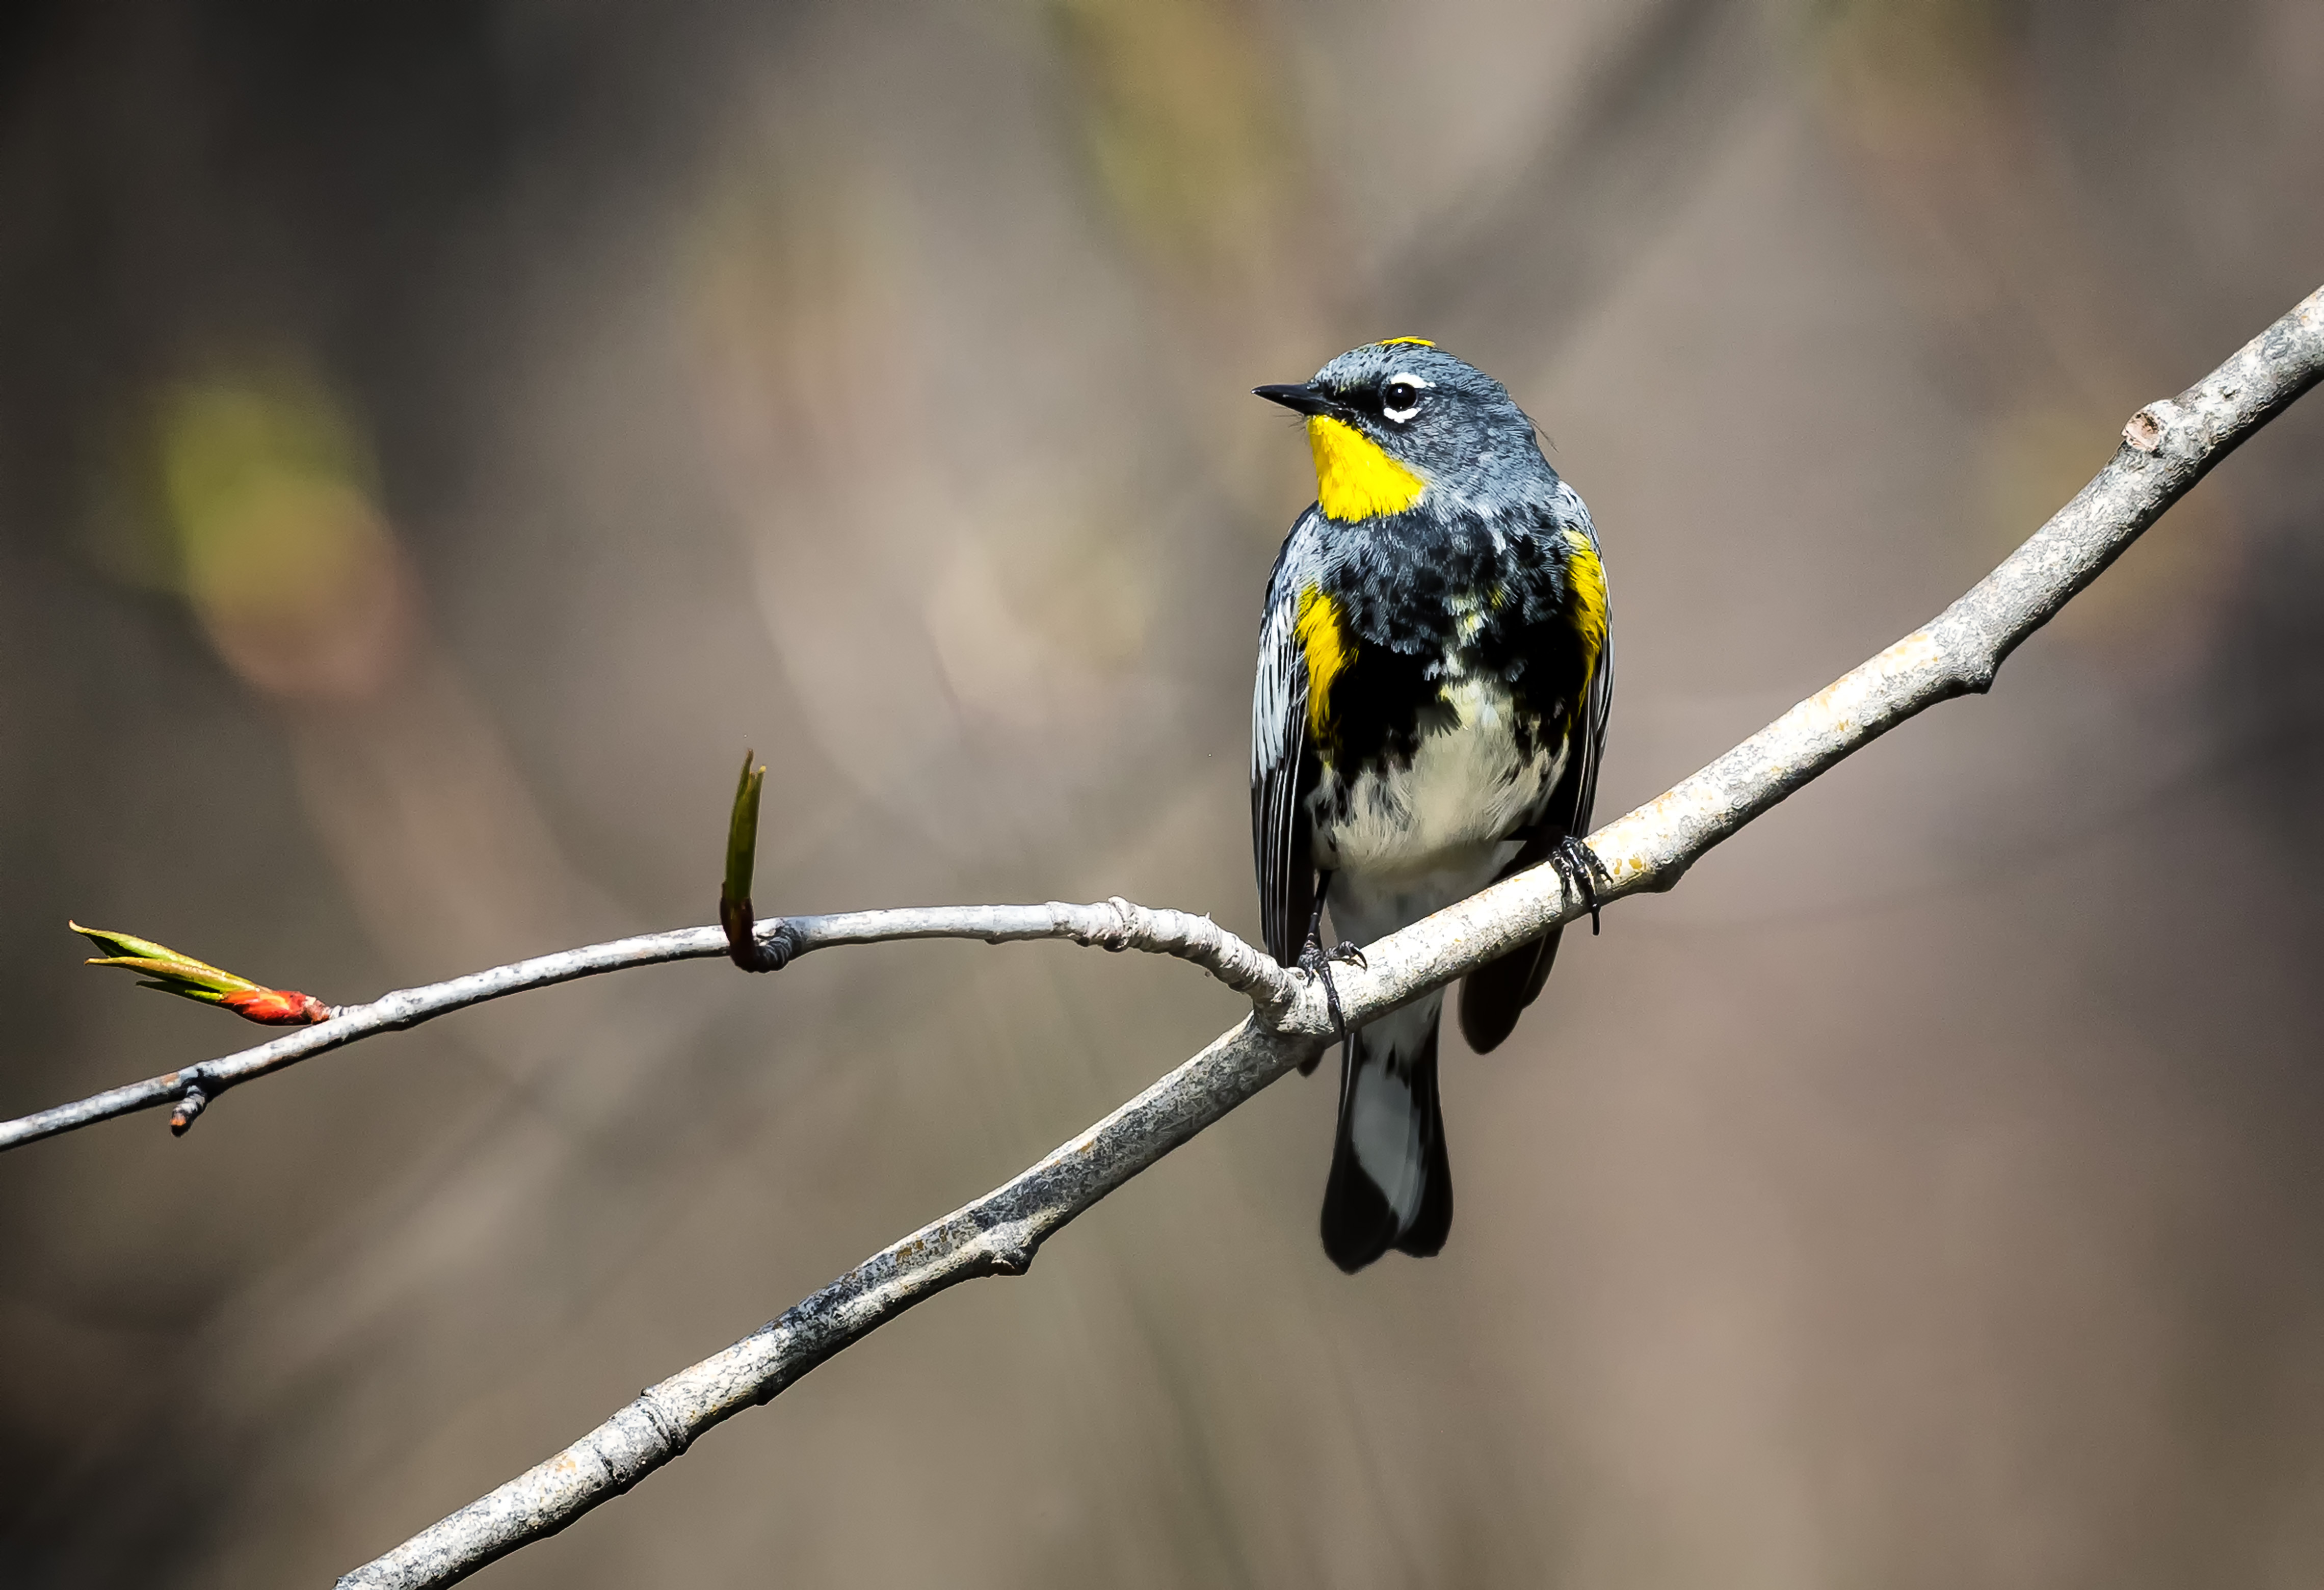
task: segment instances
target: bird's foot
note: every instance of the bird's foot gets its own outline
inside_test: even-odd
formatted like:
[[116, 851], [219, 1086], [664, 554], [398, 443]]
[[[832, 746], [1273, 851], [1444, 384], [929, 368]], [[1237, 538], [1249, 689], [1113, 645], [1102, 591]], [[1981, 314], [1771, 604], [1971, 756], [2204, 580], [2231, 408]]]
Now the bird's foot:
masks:
[[1297, 963], [1301, 970], [1322, 980], [1335, 1031], [1343, 1041], [1349, 1034], [1330, 969], [1334, 961], [1368, 969], [1368, 964], [1360, 946], [1345, 940], [1327, 951], [1322, 945], [1319, 935], [1311, 933], [1299, 956]]
[[1569, 834], [1559, 841], [1552, 852], [1552, 859], [1569, 884], [1582, 895], [1591, 919], [1593, 937], [1600, 932], [1599, 886], [1612, 887], [1613, 878], [1593, 850], [1582, 840]]

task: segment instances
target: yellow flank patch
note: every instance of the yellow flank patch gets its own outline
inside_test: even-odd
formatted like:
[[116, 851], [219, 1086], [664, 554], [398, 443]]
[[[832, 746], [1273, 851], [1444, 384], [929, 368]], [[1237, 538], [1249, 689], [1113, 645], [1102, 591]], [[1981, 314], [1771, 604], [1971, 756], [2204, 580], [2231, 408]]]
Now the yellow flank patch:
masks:
[[1566, 565], [1568, 584], [1572, 602], [1572, 617], [1587, 653], [1587, 667], [1592, 675], [1604, 653], [1609, 626], [1609, 597], [1602, 563], [1587, 536], [1578, 529], [1569, 528], [1563, 533], [1571, 554]]
[[1398, 345], [1416, 345], [1434, 348], [1436, 345], [1431, 340], [1416, 336], [1400, 336], [1384, 340], [1379, 345], [1383, 346]]
[[1334, 521], [1348, 522], [1406, 510], [1420, 499], [1426, 483], [1346, 422], [1325, 416], [1314, 416], [1305, 421], [1318, 479], [1318, 502], [1323, 513]]
[[1343, 628], [1336, 602], [1314, 585], [1307, 585], [1300, 593], [1295, 631], [1303, 649], [1307, 667], [1306, 714], [1309, 740], [1322, 743], [1328, 717], [1329, 693], [1336, 677], [1354, 658], [1357, 649]]

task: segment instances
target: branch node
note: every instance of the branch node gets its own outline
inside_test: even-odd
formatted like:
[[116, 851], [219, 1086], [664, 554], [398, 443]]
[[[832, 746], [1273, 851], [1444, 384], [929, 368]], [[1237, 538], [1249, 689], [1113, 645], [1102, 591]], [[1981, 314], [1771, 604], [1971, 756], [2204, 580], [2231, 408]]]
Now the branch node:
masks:
[[653, 1398], [653, 1388], [648, 1387], [639, 1394], [636, 1404], [664, 1446], [669, 1458], [684, 1454], [690, 1444], [690, 1436], [682, 1424], [666, 1415]]
[[2122, 433], [2125, 443], [2138, 452], [2151, 455], [2158, 452], [2163, 440], [2167, 426], [2169, 403], [2167, 399], [2144, 408], [2132, 417]]
[[729, 960], [741, 970], [751, 972], [770, 972], [781, 970], [796, 954], [797, 942], [787, 918], [777, 918], [770, 926], [761, 926], [757, 921], [750, 900], [721, 899], [721, 919], [727, 936]]
[[208, 1106], [209, 1099], [198, 1084], [189, 1085], [178, 1102], [170, 1118], [169, 1125], [173, 1135], [181, 1137]]
[[1118, 895], [1109, 898], [1108, 904], [1119, 919], [1120, 926], [1106, 941], [1104, 947], [1110, 951], [1120, 952], [1131, 947], [1139, 933], [1141, 908], [1124, 897]]

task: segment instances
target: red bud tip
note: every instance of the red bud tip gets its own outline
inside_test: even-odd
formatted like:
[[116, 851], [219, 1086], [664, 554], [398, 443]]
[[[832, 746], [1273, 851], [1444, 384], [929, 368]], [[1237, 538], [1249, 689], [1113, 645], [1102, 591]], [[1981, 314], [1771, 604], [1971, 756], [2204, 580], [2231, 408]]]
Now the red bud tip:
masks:
[[298, 991], [261, 988], [246, 992], [225, 994], [217, 1003], [251, 1021], [264, 1025], [290, 1025], [316, 1024], [329, 1018], [329, 1009], [321, 1001]]

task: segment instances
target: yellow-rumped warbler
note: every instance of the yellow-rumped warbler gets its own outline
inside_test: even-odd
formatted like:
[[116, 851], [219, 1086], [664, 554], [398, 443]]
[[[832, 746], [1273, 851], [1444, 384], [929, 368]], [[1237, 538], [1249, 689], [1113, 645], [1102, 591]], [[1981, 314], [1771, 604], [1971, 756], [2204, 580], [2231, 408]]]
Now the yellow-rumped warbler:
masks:
[[[1597, 862], [1577, 837], [1587, 832], [1612, 690], [1609, 596], [1594, 529], [1582, 501], [1542, 456], [1533, 425], [1499, 383], [1421, 338], [1397, 338], [1346, 352], [1303, 384], [1258, 387], [1256, 393], [1305, 415], [1319, 498], [1295, 523], [1270, 576], [1254, 691], [1251, 779], [1254, 842], [1267, 945], [1278, 961], [1329, 973], [1329, 960], [1356, 955], [1350, 942], [1325, 955], [1318, 930], [1327, 892], [1335, 929], [1362, 942], [1403, 927], [1519, 869], [1552, 859], [1590, 891]], [[1440, 1251], [1453, 1205], [1437, 1090], [1438, 992], [1345, 1035], [1337, 1136], [1321, 1221], [1326, 1254], [1351, 1273], [1393, 1247], [1421, 1256]], [[1459, 1004], [1463, 1036], [1480, 1053], [1499, 1044], [1545, 983], [1559, 942], [1555, 931], [1469, 974]]]

